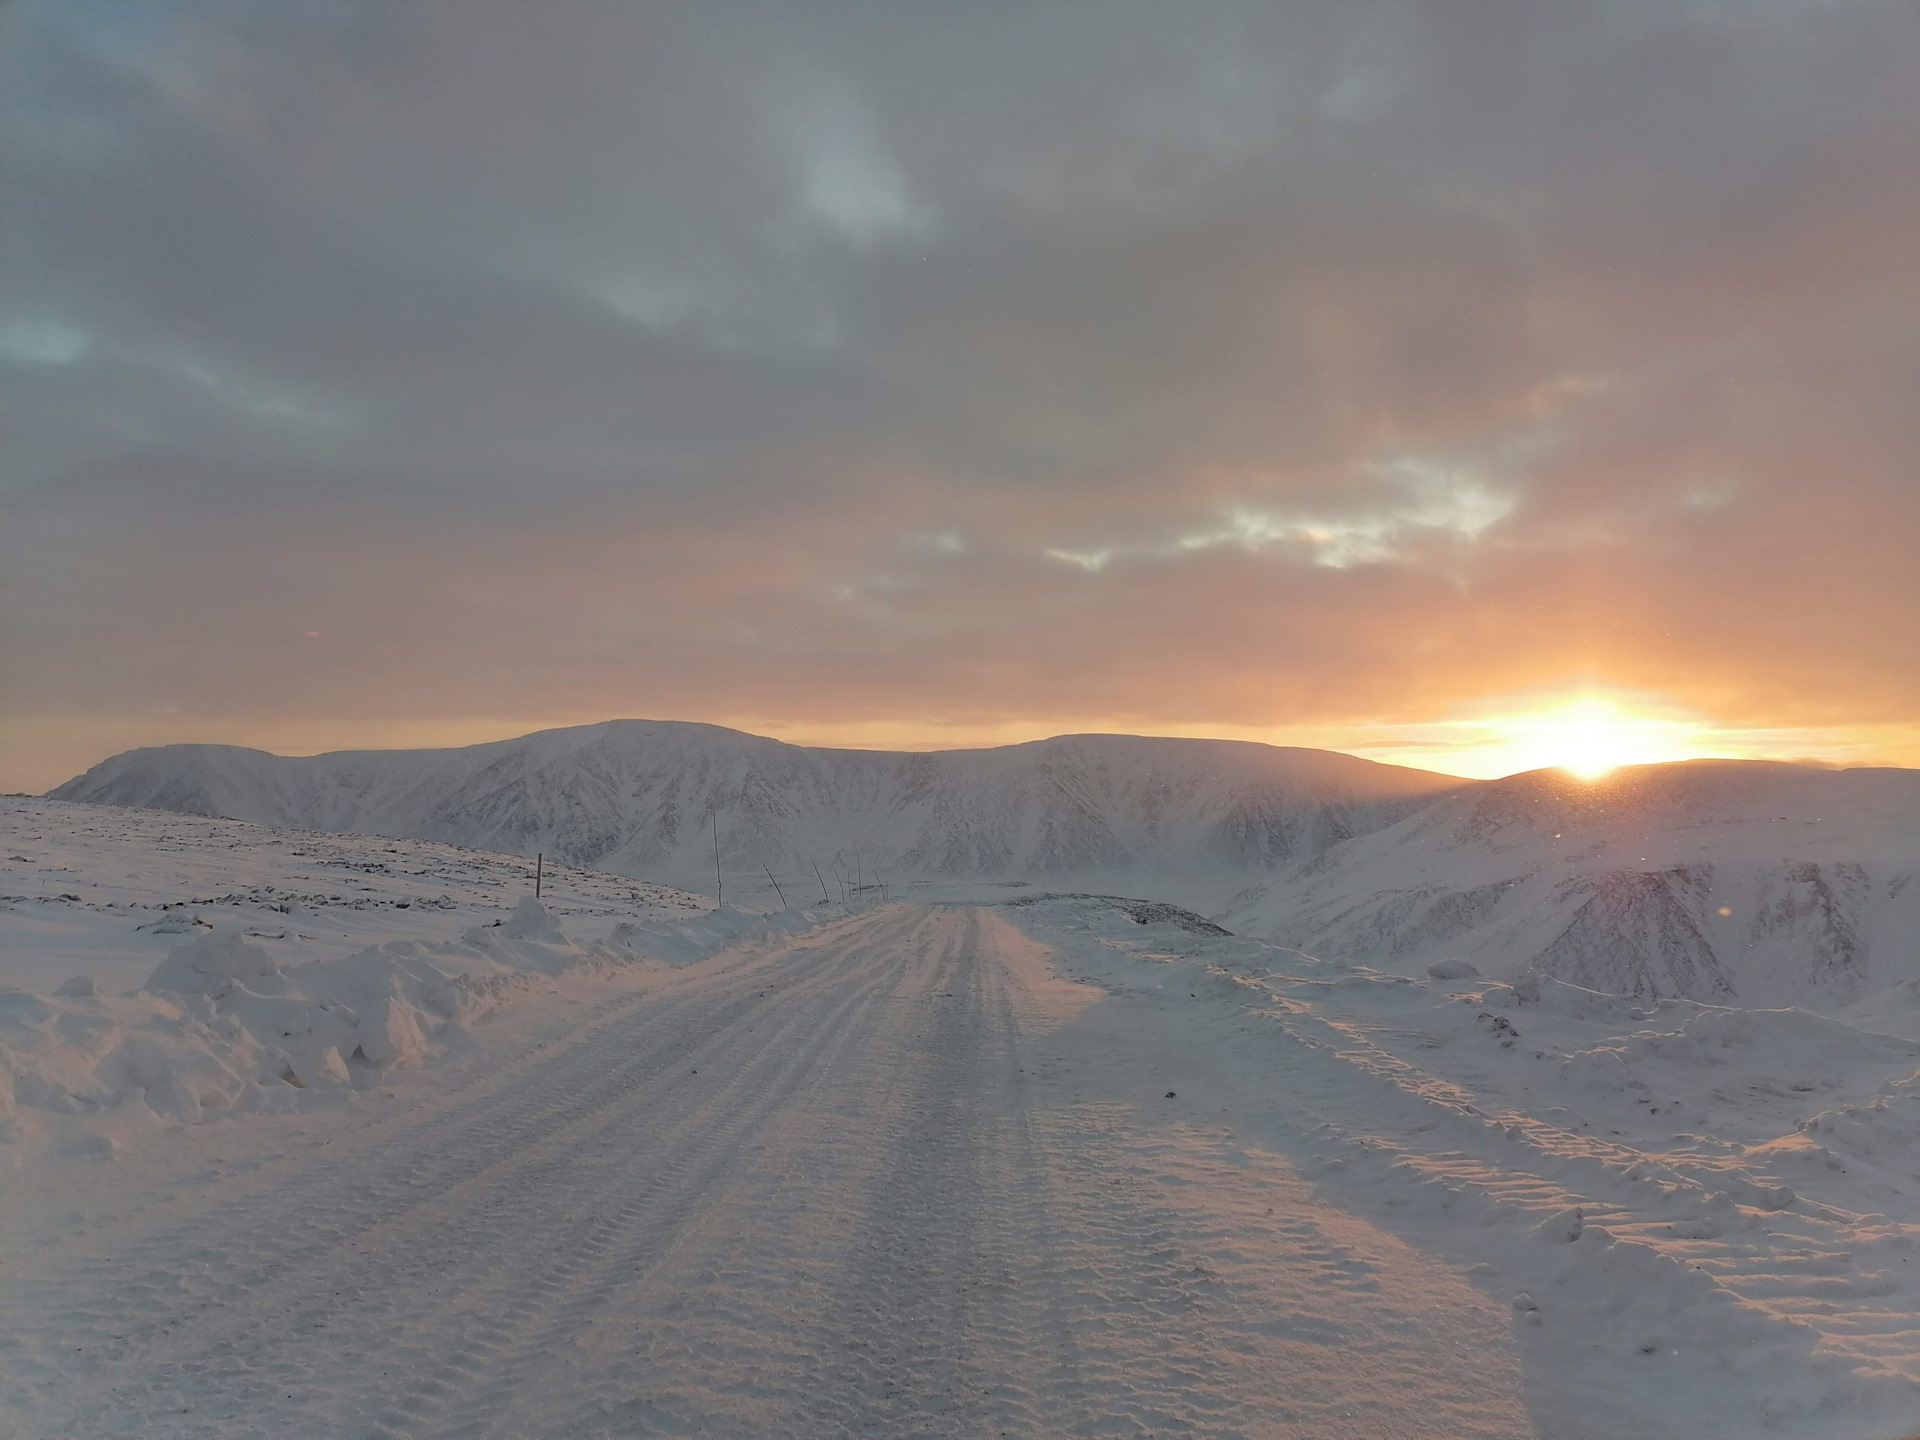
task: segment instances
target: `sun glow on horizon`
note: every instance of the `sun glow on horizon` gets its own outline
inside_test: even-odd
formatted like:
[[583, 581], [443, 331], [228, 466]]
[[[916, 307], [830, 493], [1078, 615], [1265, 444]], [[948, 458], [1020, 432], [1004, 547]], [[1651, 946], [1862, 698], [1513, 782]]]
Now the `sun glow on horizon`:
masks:
[[1683, 707], [1654, 692], [1587, 686], [1577, 691], [1540, 692], [1493, 697], [1457, 710], [1443, 721], [1376, 726], [1355, 744], [1335, 746], [1370, 758], [1484, 780], [1553, 767], [1587, 780], [1597, 780], [1621, 767], [1714, 758], [1798, 760], [1819, 763], [1876, 763], [1868, 747], [1839, 732], [1728, 725]]
[[1636, 711], [1606, 696], [1587, 694], [1534, 711], [1490, 719], [1489, 727], [1498, 736], [1495, 743], [1511, 755], [1509, 774], [1554, 766], [1587, 780], [1596, 780], [1623, 766], [1701, 758], [1709, 752], [1700, 747], [1700, 726], [1687, 720]]
[[805, 746], [918, 752], [996, 747], [1065, 734], [1107, 733], [1236, 740], [1334, 751], [1468, 779], [1493, 779], [1523, 771], [1557, 767], [1594, 780], [1621, 766], [1713, 758], [1775, 760], [1836, 766], [1881, 765], [1920, 768], [1920, 730], [1908, 723], [1821, 728], [1728, 724], [1651, 691], [1589, 685], [1577, 690], [1538, 690], [1487, 697], [1426, 721], [1305, 722], [1283, 725], [1182, 721], [1135, 713], [1052, 713], [1030, 716], [959, 711], [908, 720], [884, 717], [810, 718], [727, 711], [647, 715], [642, 705], [560, 714], [381, 718], [363, 716], [212, 720], [196, 715], [117, 717], [95, 715], [0, 719], [0, 789], [39, 794], [112, 755], [139, 746], [190, 742], [241, 745], [292, 756], [353, 749], [428, 749], [503, 740], [537, 731], [631, 717], [704, 721]]

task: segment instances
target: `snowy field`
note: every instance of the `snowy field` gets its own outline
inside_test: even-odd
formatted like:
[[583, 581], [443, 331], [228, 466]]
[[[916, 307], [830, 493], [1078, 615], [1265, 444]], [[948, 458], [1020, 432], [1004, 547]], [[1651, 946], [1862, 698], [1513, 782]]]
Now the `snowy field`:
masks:
[[[444, 941], [473, 924], [491, 922], [534, 887], [534, 860], [424, 841], [334, 835], [312, 830], [275, 830], [225, 819], [0, 796], [0, 985], [47, 990], [80, 973], [115, 991], [135, 988], [184, 936], [204, 935], [215, 925], [235, 929], [287, 965], [393, 940]], [[554, 913], [568, 920], [684, 914], [709, 909], [711, 901], [657, 885], [556, 863], [549, 856], [541, 890]]]
[[1872, 1015], [1633, 1000], [1555, 981], [1396, 975], [1236, 936], [1171, 907], [982, 886], [969, 902], [755, 916], [593, 871], [551, 871], [537, 906], [523, 859], [418, 842], [266, 830], [227, 821], [16, 798], [0, 803], [0, 1042], [7, 1063], [0, 1219], [0, 1437], [1009, 1435], [1899, 1437], [1920, 1429], [1920, 1027], [1883, 992]]
[[1324, 1199], [1463, 1269], [1487, 1298], [1507, 1302], [1531, 1420], [1540, 1435], [1910, 1436], [1920, 1424], [1920, 1042], [1801, 1010], [1728, 1009], [1669, 999], [1645, 1006], [1550, 980], [1510, 986], [1470, 976], [1416, 981], [1169, 923], [1140, 926], [1109, 904], [1065, 899], [1032, 907], [1066, 974], [1098, 981], [1115, 1027], [1108, 1070], [1145, 1070], [1229, 1123], [1242, 1143], [1286, 1155]]

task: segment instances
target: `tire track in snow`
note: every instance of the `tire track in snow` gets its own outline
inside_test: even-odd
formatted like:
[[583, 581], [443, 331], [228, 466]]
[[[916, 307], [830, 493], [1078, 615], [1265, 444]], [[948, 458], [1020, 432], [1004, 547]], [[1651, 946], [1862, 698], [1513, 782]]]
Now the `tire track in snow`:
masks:
[[1018, 1283], [1005, 1204], [1009, 1111], [1002, 1096], [982, 1096], [983, 1085], [999, 1089], [1012, 1039], [1000, 1031], [992, 996], [997, 980], [989, 956], [982, 954], [979, 915], [945, 916], [931, 975], [915, 1001], [918, 1042], [906, 1056], [905, 1097], [881, 1135], [888, 1156], [869, 1195], [832, 1309], [816, 1340], [821, 1361], [788, 1427], [796, 1435], [993, 1433], [1030, 1424], [1033, 1385], [1023, 1371], [1031, 1349], [1025, 1327], [1011, 1313]]
[[[484, 1360], [487, 1378], [460, 1404], [436, 1415], [426, 1434], [461, 1438], [518, 1433], [516, 1415], [575, 1338], [617, 1294], [660, 1264], [675, 1246], [684, 1242], [743, 1159], [741, 1151], [791, 1105], [808, 1078], [843, 1053], [863, 1049], [879, 1019], [878, 992], [894, 983], [889, 967], [869, 962], [862, 968], [838, 975], [832, 985], [819, 987], [816, 1008], [790, 1007], [734, 1081], [676, 1129], [691, 1140], [660, 1163], [635, 1142], [636, 1164], [623, 1172], [619, 1183], [597, 1187], [617, 1192], [635, 1181], [638, 1186], [613, 1219], [596, 1219], [591, 1239], [548, 1270], [530, 1296], [516, 1303], [511, 1327], [498, 1327], [488, 1342], [468, 1342], [469, 1357], [452, 1363], [460, 1370]], [[891, 926], [866, 948], [895, 943]]]
[[[579, 1166], [579, 1147], [642, 1110], [663, 1118], [681, 1113], [696, 1070], [719, 1075], [757, 1052], [771, 1056], [821, 1022], [806, 997], [843, 991], [849, 974], [815, 975], [808, 945], [792, 945], [744, 971], [606, 1026], [533, 1071], [508, 1095], [483, 1095], [423, 1134], [398, 1137], [332, 1174], [297, 1174], [267, 1193], [215, 1208], [119, 1253], [52, 1276], [18, 1296], [14, 1331], [33, 1340], [39, 1371], [72, 1372], [77, 1354], [100, 1374], [88, 1388], [100, 1393], [75, 1434], [112, 1433], [111, 1407], [133, 1404], [128, 1391], [146, 1391], [156, 1405], [173, 1390], [210, 1388], [213, 1375], [229, 1375], [228, 1397], [245, 1405], [298, 1405], [306, 1353], [325, 1352], [329, 1368], [351, 1372], [353, 1353], [364, 1352], [373, 1371], [401, 1372], [378, 1357], [416, 1359], [432, 1342], [408, 1341], [405, 1327], [444, 1309], [464, 1270], [485, 1274], [505, 1256], [543, 1257], [552, 1246], [535, 1220], [540, 1195]], [[196, 1409], [191, 1423], [143, 1414], [137, 1434], [171, 1423], [197, 1434], [212, 1417]], [[623, 1149], [633, 1165], [659, 1166], [664, 1158], [644, 1142]], [[76, 1293], [90, 1299], [49, 1313], [34, 1302]], [[289, 1355], [262, 1363], [276, 1336]], [[702, 1104], [695, 1117], [711, 1121], [715, 1107]]]
[[[706, 1434], [802, 1437], [1156, 1434], [1352, 1434], [1362, 1404], [1374, 1434], [1424, 1434], [1392, 1418], [1443, 1413], [1453, 1435], [1515, 1435], [1511, 1401], [1476, 1410], [1454, 1392], [1484, 1385], [1486, 1330], [1440, 1341], [1466, 1357], [1436, 1368], [1422, 1331], [1455, 1280], [1406, 1256], [1384, 1259], [1375, 1233], [1320, 1210], [1280, 1160], [1239, 1157], [1230, 1141], [1098, 1094], [1066, 1100], [1033, 1078], [1040, 1049], [1082, 1063], [1089, 1038], [1048, 1028], [1066, 1014], [1041, 952], [994, 914], [892, 906], [637, 999], [569, 1046], [411, 1130], [324, 1158], [241, 1199], [122, 1243], [97, 1260], [47, 1266], [27, 1300], [68, 1297], [32, 1357], [34, 1436], [341, 1436], [447, 1440]], [[1398, 1301], [1376, 1277], [1400, 1265], [1416, 1301]], [[137, 1291], [138, 1330], [125, 1327], [126, 1287]], [[68, 1342], [97, 1350], [98, 1359], [66, 1360]]]

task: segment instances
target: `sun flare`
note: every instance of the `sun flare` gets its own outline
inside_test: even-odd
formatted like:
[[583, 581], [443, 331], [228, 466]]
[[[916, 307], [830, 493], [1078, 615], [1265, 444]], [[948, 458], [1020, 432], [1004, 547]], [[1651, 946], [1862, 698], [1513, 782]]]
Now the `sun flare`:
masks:
[[1445, 718], [1423, 723], [1383, 723], [1343, 736], [1321, 732], [1258, 735], [1269, 742], [1344, 749], [1367, 758], [1475, 779], [1492, 779], [1528, 771], [1556, 768], [1587, 780], [1597, 780], [1622, 767], [1706, 759], [1791, 761], [1835, 765], [1877, 764], [1888, 750], [1833, 730], [1730, 726], [1656, 691], [1596, 685], [1574, 690], [1538, 690], [1486, 697], [1456, 708]]
[[1637, 711], [1605, 696], [1584, 695], [1536, 710], [1490, 720], [1511, 772], [1555, 766], [1587, 780], [1599, 779], [1621, 766], [1667, 762], [1700, 756], [1696, 725], [1685, 720]]

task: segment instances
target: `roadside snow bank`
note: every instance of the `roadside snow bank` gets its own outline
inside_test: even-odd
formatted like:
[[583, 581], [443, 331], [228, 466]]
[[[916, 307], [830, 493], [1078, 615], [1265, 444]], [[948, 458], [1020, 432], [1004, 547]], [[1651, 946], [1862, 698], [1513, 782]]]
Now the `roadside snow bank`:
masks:
[[[52, 996], [0, 990], [0, 1140], [19, 1141], [40, 1129], [31, 1116], [193, 1123], [227, 1111], [281, 1110], [378, 1083], [388, 1070], [425, 1064], [445, 1041], [511, 995], [578, 967], [603, 970], [655, 961], [684, 966], [735, 944], [797, 933], [818, 922], [808, 911], [763, 916], [729, 908], [683, 921], [621, 922], [607, 941], [575, 939], [540, 901], [528, 896], [501, 922], [469, 928], [458, 942], [391, 941], [356, 953], [285, 967], [236, 929], [218, 928], [175, 946], [137, 992], [108, 996], [84, 976], [68, 981]], [[125, 1124], [64, 1126], [54, 1123], [63, 1149], [110, 1153]]]
[[677, 917], [637, 922], [623, 922], [615, 926], [608, 944], [625, 955], [640, 956], [676, 966], [690, 965], [718, 951], [737, 944], [768, 941], [803, 932], [819, 924], [825, 915], [811, 910], [789, 910], [769, 913], [749, 912], [729, 905], [684, 918]]
[[1541, 1432], [1576, 1437], [1643, 1434], [1855, 1440], [1909, 1433], [1920, 1408], [1920, 1278], [1911, 1259], [1920, 1238], [1913, 1155], [1920, 1142], [1920, 1049], [1911, 1038], [1801, 1009], [1753, 1009], [1597, 991], [1532, 973], [1506, 984], [1454, 973], [1420, 982], [1161, 923], [1141, 926], [1083, 899], [1028, 909], [1072, 975], [1094, 980], [1150, 1033], [1183, 1030], [1181, 1102], [1204, 1093], [1208, 1118], [1285, 1149], [1328, 1194], [1460, 1263], [1510, 1304]]

